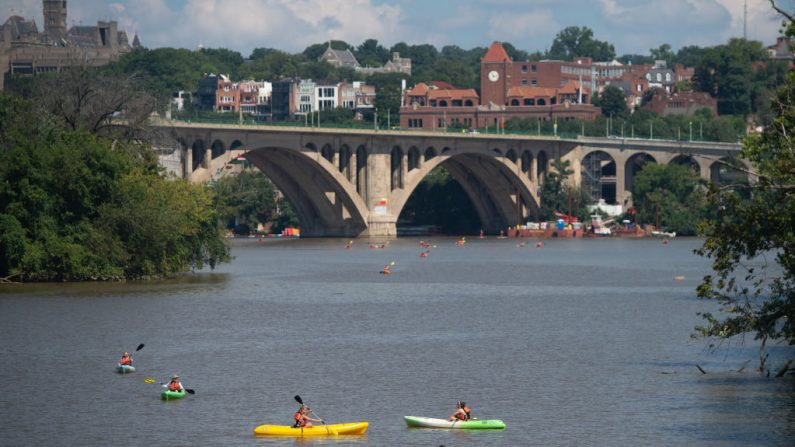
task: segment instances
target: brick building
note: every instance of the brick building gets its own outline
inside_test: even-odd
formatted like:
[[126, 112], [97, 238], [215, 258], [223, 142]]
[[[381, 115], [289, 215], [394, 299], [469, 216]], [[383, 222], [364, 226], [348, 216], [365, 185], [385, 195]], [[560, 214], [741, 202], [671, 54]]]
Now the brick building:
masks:
[[571, 62], [552, 61], [534, 62], [513, 62], [500, 42], [494, 42], [488, 49], [481, 60], [480, 95], [473, 89], [450, 88], [442, 83], [420, 83], [405, 92], [401, 114], [400, 125], [404, 128], [432, 129], [453, 127], [474, 128], [500, 128], [511, 118], [550, 120], [593, 120], [601, 113], [600, 109], [590, 104], [590, 90], [584, 87], [585, 82], [592, 83], [590, 59], [582, 59]]
[[659, 88], [652, 97], [645, 107], [662, 116], [673, 115], [693, 115], [697, 110], [706, 109], [710, 110], [713, 117], [718, 115], [717, 110], [717, 100], [707, 93], [688, 91], [669, 93]]

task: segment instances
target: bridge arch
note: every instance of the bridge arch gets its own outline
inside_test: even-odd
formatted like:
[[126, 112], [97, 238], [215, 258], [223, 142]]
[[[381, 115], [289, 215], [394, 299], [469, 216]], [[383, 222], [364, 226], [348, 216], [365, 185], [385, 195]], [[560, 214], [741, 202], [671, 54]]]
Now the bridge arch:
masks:
[[516, 153], [513, 149], [510, 149], [506, 152], [505, 157], [513, 163], [516, 164], [518, 157]]
[[634, 185], [634, 178], [643, 168], [646, 163], [657, 163], [656, 159], [651, 155], [645, 152], [639, 152], [629, 157], [626, 162], [624, 170], [625, 174], [624, 181], [624, 187], [625, 191], [631, 192]]
[[529, 178], [531, 178], [532, 174], [531, 168], [532, 170], [533, 156], [531, 150], [526, 150], [522, 152], [520, 166], [523, 173]]
[[390, 156], [390, 191], [403, 188], [404, 186], [404, 159], [403, 152], [400, 146], [394, 146], [391, 151]]
[[330, 143], [329, 145], [327, 142], [322, 148], [321, 153], [322, 157], [326, 159], [329, 163], [333, 163], [334, 155], [334, 150]]
[[710, 166], [710, 181], [716, 184], [726, 185], [727, 184], [740, 184], [748, 182], [748, 176], [745, 170], [745, 166], [743, 162], [733, 157], [724, 157], [713, 162]]
[[522, 174], [518, 166], [504, 157], [495, 157], [481, 152], [462, 149], [452, 149], [445, 155], [436, 157], [427, 161], [419, 168], [409, 172], [405, 181], [405, 188], [392, 191], [390, 198], [390, 208], [394, 216], [399, 216], [409, 198], [424, 177], [438, 166], [443, 166], [462, 187], [472, 202], [480, 218], [484, 230], [494, 232], [522, 222], [531, 215], [535, 215], [538, 210], [538, 200], [534, 192], [534, 186], [528, 177]]
[[431, 146], [427, 148], [426, 149], [424, 153], [424, 162], [427, 162], [432, 159], [436, 157], [437, 155], [435, 148]]
[[247, 151], [246, 158], [266, 174], [288, 199], [293, 207], [301, 223], [302, 233], [307, 236], [355, 236], [366, 230], [368, 213], [366, 205], [350, 184], [332, 163], [307, 146], [308, 151], [266, 145], [262, 145]]
[[365, 198], [367, 194], [367, 169], [368, 155], [366, 147], [363, 145], [357, 146], [356, 155], [356, 192]]
[[697, 160], [692, 156], [685, 154], [680, 154], [671, 158], [668, 164], [673, 164], [687, 167], [693, 172], [697, 175], [700, 173], [700, 166]]
[[236, 150], [242, 147], [243, 147], [243, 143], [239, 140], [235, 140], [230, 144], [229, 149], [230, 150]]
[[420, 153], [419, 149], [415, 146], [411, 146], [408, 151], [408, 171], [411, 171], [420, 167], [421, 163]]
[[615, 159], [606, 152], [601, 150], [593, 150], [586, 153], [581, 162], [581, 184], [590, 194], [593, 200], [603, 199], [608, 204], [617, 204], [617, 163]]
[[340, 148], [339, 153], [338, 168], [340, 173], [349, 181], [351, 180], [351, 176], [352, 172], [350, 164], [352, 155], [350, 149], [348, 145], [343, 144]]
[[193, 143], [191, 147], [192, 163], [192, 171], [194, 171], [201, 166], [205, 166], [206, 162], [205, 160], [206, 150], [204, 141], [200, 139], [196, 139]]
[[537, 167], [536, 178], [538, 179], [538, 183], [541, 184], [545, 178], [548, 171], [548, 166], [549, 162], [548, 157], [545, 151], [542, 150], [538, 152], [537, 159]]
[[221, 140], [216, 140], [212, 143], [211, 148], [211, 158], [214, 159], [222, 155], [226, 152], [226, 148], [224, 144]]

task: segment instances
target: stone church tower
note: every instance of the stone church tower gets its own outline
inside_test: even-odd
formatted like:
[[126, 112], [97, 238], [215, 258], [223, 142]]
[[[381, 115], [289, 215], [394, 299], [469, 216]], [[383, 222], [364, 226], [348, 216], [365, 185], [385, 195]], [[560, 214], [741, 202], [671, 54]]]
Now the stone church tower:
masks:
[[57, 42], [65, 38], [67, 31], [67, 4], [66, 0], [43, 0], [44, 29], [44, 33], [48, 36], [51, 41]]

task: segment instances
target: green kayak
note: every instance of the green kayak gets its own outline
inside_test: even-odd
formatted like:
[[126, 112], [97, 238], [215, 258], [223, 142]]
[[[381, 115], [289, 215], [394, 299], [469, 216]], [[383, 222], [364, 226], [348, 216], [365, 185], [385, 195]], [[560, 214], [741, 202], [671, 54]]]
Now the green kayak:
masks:
[[186, 393], [184, 390], [178, 391], [174, 391], [166, 390], [161, 393], [161, 395], [162, 399], [167, 401], [170, 400], [175, 400], [184, 398], [184, 397]]
[[504, 422], [500, 420], [480, 420], [458, 421], [452, 421], [444, 419], [440, 419], [411, 416], [404, 416], [405, 421], [409, 427], [426, 428], [455, 429], [504, 429], [506, 426]]

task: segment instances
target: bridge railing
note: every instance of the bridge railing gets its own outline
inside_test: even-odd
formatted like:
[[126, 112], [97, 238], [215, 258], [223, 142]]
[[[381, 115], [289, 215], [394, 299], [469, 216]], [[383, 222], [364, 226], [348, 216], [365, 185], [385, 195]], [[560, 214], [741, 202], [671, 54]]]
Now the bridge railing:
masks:
[[382, 122], [377, 126], [372, 123], [362, 122], [353, 122], [339, 123], [329, 122], [318, 125], [296, 120], [284, 121], [257, 121], [250, 117], [245, 117], [241, 120], [238, 116], [222, 117], [183, 117], [174, 118], [174, 121], [199, 124], [209, 124], [282, 127], [305, 127], [309, 129], [347, 129], [370, 130], [384, 130], [413, 132], [417, 131], [473, 135], [518, 135], [532, 137], [558, 138], [565, 139], [600, 138], [646, 141], [668, 141], [687, 142], [730, 143], [735, 144], [740, 142], [744, 135], [738, 135], [736, 141], [730, 141], [706, 138], [700, 135], [694, 135], [690, 132], [679, 131], [677, 137], [665, 138], [655, 137], [650, 133], [648, 137], [640, 133], [626, 133], [586, 131], [585, 126], [579, 132], [563, 131], [541, 127], [527, 130], [513, 129], [480, 128], [471, 130], [459, 128], [423, 129], [404, 129], [394, 125], [388, 127]]

